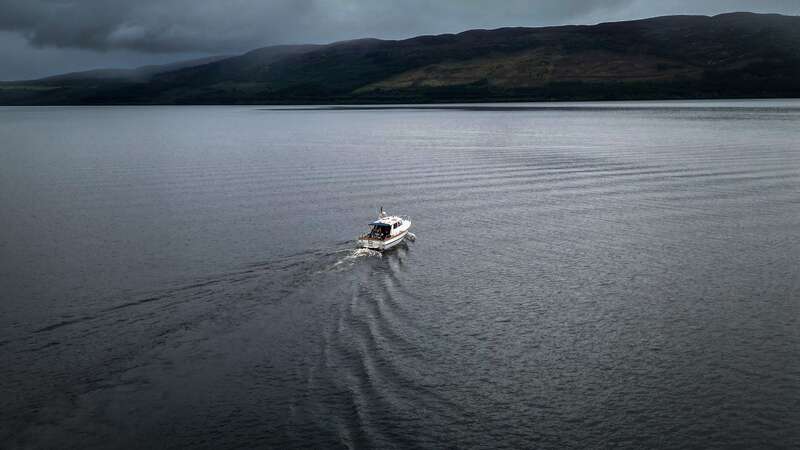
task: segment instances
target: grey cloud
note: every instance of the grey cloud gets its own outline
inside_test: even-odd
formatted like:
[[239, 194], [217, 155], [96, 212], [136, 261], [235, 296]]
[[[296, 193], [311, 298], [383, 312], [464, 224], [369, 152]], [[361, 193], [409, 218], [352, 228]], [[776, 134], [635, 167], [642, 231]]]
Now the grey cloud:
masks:
[[150, 53], [122, 50], [99, 52], [93, 50], [70, 48], [43, 47], [37, 48], [32, 47], [24, 37], [17, 33], [0, 31], [0, 80], [7, 81], [38, 78], [61, 73], [100, 68], [132, 68], [150, 64], [163, 64], [207, 56], [207, 53]]
[[308, 14], [312, 0], [281, 0], [265, 2], [254, 0], [231, 0], [227, 1], [195, 0], [0, 0], [0, 30], [20, 32], [34, 46], [44, 46], [101, 50], [127, 49], [147, 52], [214, 51], [236, 48], [246, 45], [276, 39], [292, 31], [292, 23]]
[[[800, 0], [448, 0], [66, 0], [0, 0], [0, 58], [19, 61], [17, 73], [25, 73], [24, 62], [41, 57], [50, 59], [53, 73], [70, 66], [68, 54], [88, 62], [95, 54], [96, 64], [85, 63], [85, 67], [119, 65], [119, 61], [161, 61], [169, 55], [175, 56], [240, 52], [267, 45], [293, 43], [322, 43], [362, 37], [403, 38], [417, 35], [456, 32], [474, 28], [495, 28], [505, 26], [537, 26], [622, 20], [668, 14], [710, 14], [738, 10], [800, 14]], [[11, 77], [10, 71], [0, 67], [0, 79]]]
[[205, 51], [212, 52], [247, 49], [254, 46], [278, 43], [322, 42], [363, 36], [402, 37], [423, 33], [453, 32], [468, 28], [551, 24], [579, 18], [599, 11], [618, 8], [630, 4], [633, 0], [563, 0], [559, 1], [525, 0], [490, 1], [482, 0], [407, 0], [402, 2], [385, 0], [129, 0], [0, 0], [0, 30], [19, 32], [34, 45], [99, 50], [128, 49], [149, 52]]
[[106, 51], [121, 49], [155, 53], [198, 51], [213, 52], [250, 49], [255, 46], [282, 43], [328, 42], [334, 40], [368, 36], [394, 38], [432, 33], [453, 32], [471, 28], [489, 28], [514, 25], [551, 25], [583, 21], [620, 19], [624, 16], [689, 12], [715, 12], [734, 9], [772, 10], [779, 13], [800, 10], [797, 0], [720, 0], [698, 1], [679, 0], [663, 1], [637, 0], [409, 0], [402, 1], [381, 0], [0, 0], [0, 31], [18, 32], [35, 46], [87, 49]]

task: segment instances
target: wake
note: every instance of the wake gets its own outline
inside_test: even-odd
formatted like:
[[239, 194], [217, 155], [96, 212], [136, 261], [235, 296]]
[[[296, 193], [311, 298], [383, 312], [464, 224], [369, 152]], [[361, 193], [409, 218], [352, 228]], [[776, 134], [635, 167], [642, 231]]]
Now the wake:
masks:
[[[332, 271], [339, 271], [350, 267], [358, 261], [367, 258], [383, 258], [384, 253], [375, 250], [364, 248], [351, 248], [343, 249], [333, 252], [334, 255], [345, 253], [347, 254], [339, 258], [331, 265], [327, 267], [327, 270]], [[415, 242], [417, 238], [415, 234], [408, 232], [406, 239], [398, 245], [405, 245], [405, 242]]]
[[351, 249], [347, 250], [348, 254], [335, 262], [331, 267], [333, 270], [351, 265], [361, 258], [374, 257], [383, 258], [383, 253], [374, 250], [363, 248], [358, 248], [356, 249]]

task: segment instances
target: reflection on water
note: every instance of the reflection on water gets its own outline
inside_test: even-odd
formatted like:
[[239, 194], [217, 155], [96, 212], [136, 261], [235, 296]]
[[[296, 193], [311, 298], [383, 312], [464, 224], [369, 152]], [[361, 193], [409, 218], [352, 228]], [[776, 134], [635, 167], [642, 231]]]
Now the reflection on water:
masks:
[[[800, 299], [800, 104], [795, 101], [740, 101], [527, 105], [470, 105], [376, 108], [245, 108], [237, 107], [123, 108], [0, 108], [0, 207], [6, 212], [0, 234], [1, 314], [0, 439], [12, 446], [57, 447], [68, 443], [83, 447], [177, 446], [368, 447], [584, 447], [789, 446], [799, 441]], [[381, 204], [393, 213], [412, 216], [417, 237], [383, 254], [357, 249], [355, 240]]]

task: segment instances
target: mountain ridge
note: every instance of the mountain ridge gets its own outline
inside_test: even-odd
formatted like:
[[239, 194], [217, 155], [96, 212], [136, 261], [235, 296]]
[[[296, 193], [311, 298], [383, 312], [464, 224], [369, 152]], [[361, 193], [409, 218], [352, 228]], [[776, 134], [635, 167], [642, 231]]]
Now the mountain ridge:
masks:
[[593, 100], [768, 97], [800, 97], [800, 17], [739, 12], [711, 16], [677, 15], [599, 24], [540, 27], [507, 27], [490, 30], [468, 30], [454, 34], [426, 35], [400, 40], [365, 38], [320, 45], [289, 45], [265, 47], [239, 55], [151, 74], [145, 80], [82, 80], [74, 77], [69, 83], [59, 83], [59, 77], [13, 83], [0, 83], [0, 104], [204, 104], [379, 103], [477, 101]]

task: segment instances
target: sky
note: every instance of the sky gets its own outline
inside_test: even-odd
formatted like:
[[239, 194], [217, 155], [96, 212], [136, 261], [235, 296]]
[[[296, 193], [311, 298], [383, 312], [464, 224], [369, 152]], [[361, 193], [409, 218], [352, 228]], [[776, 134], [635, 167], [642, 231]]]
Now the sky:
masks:
[[72, 71], [111, 67], [120, 68], [163, 63], [217, 54], [236, 54], [260, 47], [279, 44], [326, 43], [341, 40], [368, 37], [399, 39], [425, 34], [451, 33], [478, 28], [488, 29], [509, 26], [539, 26], [573, 24], [590, 24], [674, 14], [715, 14], [737, 11], [765, 12], [800, 15], [800, 0], [379, 0], [0, 0], [0, 80], [28, 79]]

